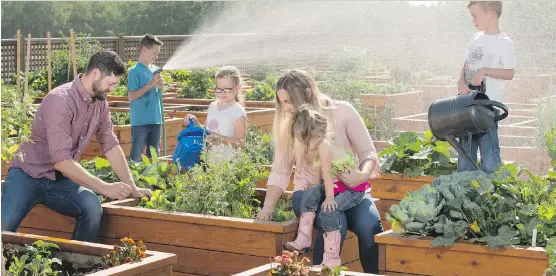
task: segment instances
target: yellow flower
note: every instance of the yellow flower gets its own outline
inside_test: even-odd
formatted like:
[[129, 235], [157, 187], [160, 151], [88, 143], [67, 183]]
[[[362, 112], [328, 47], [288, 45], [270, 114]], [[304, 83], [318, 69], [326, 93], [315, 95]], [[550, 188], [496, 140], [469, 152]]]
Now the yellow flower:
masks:
[[480, 227], [478, 225], [477, 221], [474, 221], [474, 223], [469, 225], [470, 229], [476, 234], [480, 233]]
[[402, 224], [402, 223], [397, 220], [395, 220], [392, 224], [392, 229], [395, 234], [401, 234], [405, 233], [405, 229]]

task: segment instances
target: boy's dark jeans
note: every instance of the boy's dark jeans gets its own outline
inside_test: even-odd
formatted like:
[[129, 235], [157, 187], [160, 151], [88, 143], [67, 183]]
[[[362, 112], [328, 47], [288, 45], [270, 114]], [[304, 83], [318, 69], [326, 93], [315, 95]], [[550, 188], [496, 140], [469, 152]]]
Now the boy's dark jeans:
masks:
[[[480, 169], [486, 173], [493, 173], [500, 164], [501, 162], [500, 150], [498, 132], [498, 122], [494, 122], [494, 124], [489, 128], [487, 132], [472, 135], [471, 142], [471, 148], [469, 148], [469, 136], [460, 137], [463, 148], [470, 156], [473, 161], [477, 163], [478, 156], [477, 151], [480, 150], [481, 160]], [[472, 166], [466, 162], [464, 158], [458, 155], [458, 163], [457, 170], [458, 172], [475, 170]], [[495, 116], [498, 116], [500, 113], [499, 109], [494, 109]]]
[[160, 142], [161, 129], [161, 125], [157, 124], [152, 125], [148, 125], [132, 126], [131, 134], [132, 146], [130, 154], [130, 159], [137, 162], [141, 162], [142, 160], [141, 156], [146, 148], [146, 156], [151, 158], [150, 149], [151, 146], [156, 149], [157, 154], [159, 154]]

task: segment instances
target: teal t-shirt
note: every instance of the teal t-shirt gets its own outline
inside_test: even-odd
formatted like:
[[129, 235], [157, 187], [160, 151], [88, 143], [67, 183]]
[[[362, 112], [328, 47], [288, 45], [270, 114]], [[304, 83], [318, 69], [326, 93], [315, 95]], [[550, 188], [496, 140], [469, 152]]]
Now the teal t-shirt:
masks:
[[[130, 109], [131, 125], [134, 126], [158, 124], [162, 124], [161, 110], [159, 96], [155, 86], [141, 97], [135, 100], [130, 102]], [[128, 81], [127, 85], [128, 93], [135, 93], [129, 91], [135, 91], [147, 85], [152, 79], [152, 73], [159, 68], [152, 64], [150, 69], [145, 65], [139, 62], [131, 68], [128, 73]]]

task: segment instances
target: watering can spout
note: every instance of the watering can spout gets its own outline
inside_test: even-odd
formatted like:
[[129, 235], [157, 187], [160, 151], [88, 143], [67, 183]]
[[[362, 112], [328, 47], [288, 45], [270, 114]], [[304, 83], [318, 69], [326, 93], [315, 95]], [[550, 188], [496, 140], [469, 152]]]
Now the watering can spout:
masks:
[[449, 142], [452, 147], [458, 152], [459, 156], [463, 157], [467, 163], [471, 165], [476, 170], [481, 170], [478, 166], [465, 151], [461, 145], [456, 139], [454, 136], [450, 135], [446, 137], [446, 141]]

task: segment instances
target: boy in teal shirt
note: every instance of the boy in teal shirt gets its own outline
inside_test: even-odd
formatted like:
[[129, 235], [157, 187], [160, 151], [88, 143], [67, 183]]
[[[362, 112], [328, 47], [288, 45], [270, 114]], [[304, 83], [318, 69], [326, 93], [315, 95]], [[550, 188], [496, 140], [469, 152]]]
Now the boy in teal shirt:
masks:
[[130, 159], [139, 162], [141, 161], [141, 156], [145, 149], [148, 157], [150, 157], [150, 146], [154, 147], [159, 152], [162, 119], [158, 93], [162, 93], [163, 89], [163, 80], [160, 74], [153, 75], [153, 72], [160, 68], [152, 64], [157, 60], [160, 49], [163, 43], [154, 36], [146, 33], [141, 39], [139, 47], [140, 51], [139, 61], [129, 70], [127, 87], [130, 104], [132, 146], [130, 155]]

